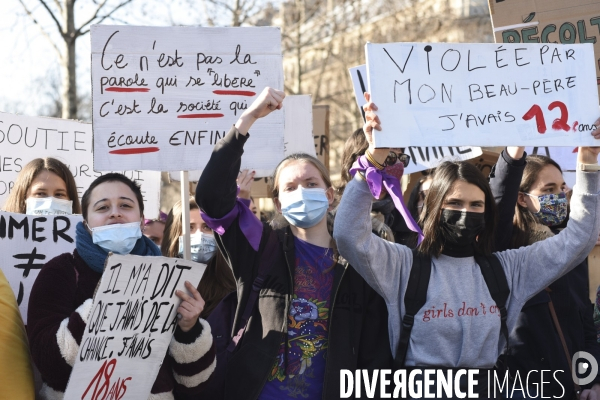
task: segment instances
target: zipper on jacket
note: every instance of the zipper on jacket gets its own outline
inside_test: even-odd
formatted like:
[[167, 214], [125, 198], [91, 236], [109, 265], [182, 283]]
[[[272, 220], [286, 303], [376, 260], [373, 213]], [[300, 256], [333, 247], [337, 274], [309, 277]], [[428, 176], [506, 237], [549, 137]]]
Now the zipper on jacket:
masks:
[[[280, 343], [285, 343], [284, 350], [284, 357], [286, 357], [287, 349], [287, 337], [288, 333], [287, 330], [289, 309], [291, 304], [291, 300], [294, 291], [294, 287], [291, 270], [286, 256], [285, 251], [283, 251], [288, 273], [289, 281], [291, 292], [286, 295], [286, 303], [284, 319], [284, 326], [285, 332], [283, 332]], [[271, 370], [265, 375], [261, 385], [261, 389], [256, 399], [258, 399], [258, 397], [264, 388]], [[273, 361], [274, 363], [278, 354], [276, 354]], [[286, 366], [286, 373], [287, 371], [287, 364]]]
[[[327, 400], [325, 396], [326, 395], [327, 379], [328, 374], [327, 373], [327, 365], [329, 365], [331, 352], [329, 350], [330, 346], [329, 345], [330, 339], [332, 336], [332, 325], [331, 323], [333, 319], [333, 315], [335, 308], [335, 302], [345, 274], [348, 267], [347, 262], [344, 266], [344, 270], [340, 278], [338, 286], [335, 291], [332, 303], [331, 304], [331, 312], [329, 318], [329, 322], [328, 345], [328, 352], [326, 360], [326, 371], [323, 384], [323, 394], [322, 399]], [[349, 312], [354, 312], [352, 308]], [[352, 346], [354, 350], [354, 342]]]

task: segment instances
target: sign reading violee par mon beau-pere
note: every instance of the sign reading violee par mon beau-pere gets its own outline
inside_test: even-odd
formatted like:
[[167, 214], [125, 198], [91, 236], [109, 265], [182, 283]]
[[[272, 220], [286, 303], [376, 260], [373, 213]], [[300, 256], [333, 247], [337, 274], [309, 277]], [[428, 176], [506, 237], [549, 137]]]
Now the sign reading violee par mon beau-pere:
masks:
[[369, 86], [373, 102], [377, 105], [383, 131], [375, 131], [375, 142], [378, 147], [422, 146], [489, 146], [522, 145], [562, 146], [593, 145], [594, 140], [590, 133], [598, 116], [598, 94], [596, 90], [593, 48], [591, 44], [466, 44], [444, 43], [389, 43], [391, 44], [366, 44]]
[[181, 300], [176, 295], [176, 289], [188, 293], [184, 285], [187, 280], [197, 287], [207, 265], [179, 259], [160, 257], [146, 257], [112, 254], [107, 259], [104, 272], [96, 292], [91, 312], [79, 348], [64, 398], [84, 400], [105, 398], [129, 400], [147, 400], [178, 323], [177, 310]]
[[[99, 171], [117, 168], [171, 171], [176, 170], [202, 170], [207, 162], [214, 146], [231, 128], [234, 123], [266, 86], [283, 89], [283, 76], [280, 29], [272, 27], [224, 28], [175, 27], [142, 27], [94, 25], [91, 32], [92, 55], [93, 117], [94, 143], [94, 168]], [[257, 121], [251, 129], [251, 140], [247, 141], [242, 167], [270, 173], [283, 156], [284, 112], [277, 112]]]

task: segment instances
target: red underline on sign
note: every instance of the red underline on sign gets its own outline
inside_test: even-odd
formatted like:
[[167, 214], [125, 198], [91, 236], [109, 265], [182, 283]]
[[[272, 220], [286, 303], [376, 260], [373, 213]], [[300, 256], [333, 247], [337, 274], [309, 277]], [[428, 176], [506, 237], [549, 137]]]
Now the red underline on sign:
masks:
[[110, 87], [105, 89], [104, 90], [104, 91], [113, 92], [147, 92], [151, 89], [147, 88], [128, 88], [114, 87]]
[[199, 113], [201, 114], [190, 114], [178, 115], [177, 118], [219, 118], [224, 117], [224, 114], [218, 113], [203, 113], [205, 114]]
[[108, 153], [112, 154], [125, 155], [147, 153], [156, 152], [160, 151], [158, 147], [146, 147], [144, 148], [135, 148], [125, 149], [113, 150]]
[[235, 90], [214, 90], [213, 93], [219, 95], [233, 95], [248, 96], [250, 97], [256, 95], [256, 93], [251, 91]]

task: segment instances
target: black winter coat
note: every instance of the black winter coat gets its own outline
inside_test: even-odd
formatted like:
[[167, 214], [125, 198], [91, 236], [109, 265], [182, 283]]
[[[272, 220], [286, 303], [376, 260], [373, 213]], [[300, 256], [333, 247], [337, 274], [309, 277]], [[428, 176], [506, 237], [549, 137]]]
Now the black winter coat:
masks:
[[[522, 310], [515, 328], [509, 335], [509, 352], [504, 357], [513, 375], [518, 371], [524, 386], [529, 371], [536, 371], [529, 376], [530, 386], [534, 388], [531, 383], [539, 384], [542, 378], [539, 370], [564, 371], [555, 375], [562, 385], [564, 390], [548, 372], [544, 376], [544, 395], [557, 398], [572, 398], [574, 387], [566, 356], [549, 309], [549, 301], [552, 300], [571, 358], [577, 351], [586, 351], [600, 361], [600, 345], [596, 339], [596, 332], [593, 321], [593, 306], [589, 299], [589, 281], [587, 260], [550, 285], [551, 293], [544, 291], [537, 294], [526, 303]], [[498, 227], [496, 231], [496, 250], [500, 251], [511, 248], [514, 213], [526, 159], [514, 160], [503, 150], [496, 165], [490, 173], [490, 185], [499, 209]], [[589, 388], [595, 383], [600, 383], [600, 375], [591, 383], [583, 388]]]
[[[334, 268], [334, 279], [331, 293], [333, 297], [332, 306], [329, 312], [329, 334], [323, 399], [338, 399], [340, 392], [340, 369], [390, 369], [392, 364], [387, 324], [387, 309], [384, 301], [362, 278], [352, 267], [338, 263]], [[289, 227], [278, 232], [280, 241], [278, 262], [271, 267], [259, 296], [258, 305], [249, 321], [246, 331], [236, 352], [228, 363], [225, 386], [225, 398], [234, 400], [255, 399], [259, 396], [277, 356], [281, 345], [286, 340], [289, 309], [294, 289], [293, 285], [295, 267], [294, 240]], [[240, 168], [244, 142], [250, 137], [239, 134], [235, 126], [215, 147], [211, 157], [199, 181], [196, 191], [196, 200], [201, 209], [212, 218], [221, 218], [233, 209], [236, 201], [236, 179]], [[234, 330], [239, 330], [239, 322], [257, 273], [259, 262], [259, 255], [250, 245], [242, 232], [236, 219], [222, 236], [215, 234], [219, 247], [232, 269], [237, 283], [238, 302]], [[264, 224], [263, 229], [270, 230], [271, 226]], [[364, 386], [361, 392], [364, 397]]]

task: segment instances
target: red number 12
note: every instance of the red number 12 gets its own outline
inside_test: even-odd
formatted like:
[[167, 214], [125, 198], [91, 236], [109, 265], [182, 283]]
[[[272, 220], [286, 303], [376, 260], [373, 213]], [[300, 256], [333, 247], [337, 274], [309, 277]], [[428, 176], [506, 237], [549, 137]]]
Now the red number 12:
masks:
[[[570, 127], [567, 122], [568, 120], [568, 111], [566, 106], [563, 102], [555, 101], [548, 106], [548, 110], [552, 111], [553, 109], [558, 107], [561, 112], [561, 116], [553, 121], [552, 128], [556, 130], [560, 130], [569, 131]], [[521, 117], [525, 120], [529, 120], [535, 117], [538, 132], [543, 135], [546, 131], [546, 125], [543, 113], [540, 107], [536, 103]]]

